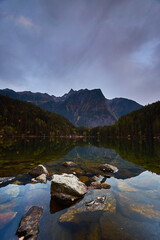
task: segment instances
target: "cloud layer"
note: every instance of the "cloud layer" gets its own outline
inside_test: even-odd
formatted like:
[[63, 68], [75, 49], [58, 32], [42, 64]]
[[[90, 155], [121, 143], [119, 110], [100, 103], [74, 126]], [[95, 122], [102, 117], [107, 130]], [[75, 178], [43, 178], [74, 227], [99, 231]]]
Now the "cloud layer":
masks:
[[120, 96], [134, 99], [143, 104], [155, 101], [159, 99], [160, 87], [160, 29], [159, 25], [160, 21], [160, 1], [156, 0], [100, 0], [33, 0], [2, 0], [0, 6], [0, 88], [8, 87], [17, 90], [28, 90], [46, 92], [56, 95], [61, 95], [66, 92], [71, 88], [75, 89], [86, 88], [101, 88], [107, 98], [112, 98], [116, 96]]

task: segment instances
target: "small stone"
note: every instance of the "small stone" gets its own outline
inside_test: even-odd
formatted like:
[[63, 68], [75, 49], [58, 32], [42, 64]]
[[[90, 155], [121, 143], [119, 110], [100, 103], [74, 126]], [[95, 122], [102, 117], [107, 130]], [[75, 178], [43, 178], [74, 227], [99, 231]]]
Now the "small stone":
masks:
[[91, 206], [96, 202], [93, 200], [90, 201], [85, 203], [86, 206]]
[[91, 180], [94, 181], [98, 181], [102, 178], [101, 174], [100, 176], [93, 176]]
[[30, 180], [34, 183], [37, 183], [37, 180], [34, 178], [33, 178]]
[[20, 237], [19, 240], [23, 240], [24, 238], [25, 237]]
[[42, 165], [39, 165], [33, 169], [29, 171], [29, 174], [33, 177], [37, 177], [41, 175], [42, 174], [44, 174], [49, 175], [49, 174], [46, 168]]
[[47, 181], [46, 174], [42, 174], [36, 178], [36, 180], [42, 183], [46, 183]]
[[104, 204], [105, 200], [106, 200], [106, 196], [102, 196], [104, 197], [97, 197], [97, 199], [100, 203]]
[[118, 170], [118, 168], [109, 164], [105, 164], [103, 165], [102, 165], [98, 168], [101, 168], [99, 169], [105, 172], [107, 172], [116, 173]]
[[103, 189], [101, 188], [106, 189], [110, 189], [111, 186], [109, 184], [105, 183], [96, 182], [92, 182], [91, 185], [96, 189]]
[[101, 183], [102, 188], [105, 189], [110, 189], [111, 187], [108, 183], [104, 182], [105, 183]]
[[99, 205], [99, 203], [97, 202], [93, 203], [96, 205]]
[[77, 164], [71, 161], [66, 161], [68, 162], [64, 162], [63, 165], [63, 166], [68, 167], [73, 167], [77, 166]]
[[103, 185], [99, 182], [92, 182], [91, 184], [94, 188], [99, 189], [103, 188], [100, 186]]

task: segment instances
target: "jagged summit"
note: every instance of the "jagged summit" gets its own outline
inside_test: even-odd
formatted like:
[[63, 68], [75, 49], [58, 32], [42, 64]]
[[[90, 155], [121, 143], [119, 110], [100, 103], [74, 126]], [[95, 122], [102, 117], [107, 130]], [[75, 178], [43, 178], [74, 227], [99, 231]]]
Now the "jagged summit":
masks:
[[101, 89], [94, 89], [90, 90], [86, 89], [74, 90], [72, 89], [61, 97], [57, 97], [53, 95], [50, 95], [46, 93], [38, 93], [40, 92], [35, 93], [28, 91], [20, 92], [16, 92], [10, 89], [4, 89], [0, 90], [0, 94], [24, 101], [28, 101], [42, 108], [62, 115], [66, 117], [74, 124], [78, 126], [87, 126], [92, 127], [110, 125], [117, 121], [119, 117], [130, 112], [138, 109], [142, 107], [142, 106], [134, 101], [128, 99], [122, 98], [117, 98], [109, 100], [105, 98], [104, 94], [102, 93]]

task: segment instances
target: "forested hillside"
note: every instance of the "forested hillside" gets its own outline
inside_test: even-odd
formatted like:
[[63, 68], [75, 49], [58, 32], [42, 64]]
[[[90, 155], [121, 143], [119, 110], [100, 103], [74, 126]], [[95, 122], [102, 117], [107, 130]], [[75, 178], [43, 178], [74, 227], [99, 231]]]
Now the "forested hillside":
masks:
[[121, 116], [129, 113], [133, 111], [141, 108], [143, 106], [132, 100], [121, 98], [107, 99], [102, 92], [101, 89], [96, 89], [90, 90], [86, 89], [74, 90], [72, 89], [67, 93], [60, 97], [56, 97], [56, 96], [38, 92], [34, 93], [29, 91], [17, 92], [10, 89], [4, 89], [0, 90], [0, 94], [6, 96], [19, 100], [26, 101], [32, 103], [45, 110], [62, 115], [63, 116], [76, 126], [96, 127], [99, 126], [106, 126], [114, 124]]
[[47, 135], [51, 135], [55, 136], [75, 134], [76, 130], [73, 124], [72, 124], [65, 118], [58, 114], [51, 113], [36, 106], [30, 103], [25, 102], [17, 100], [4, 96], [0, 95], [0, 135], [5, 136], [5, 135], [9, 136], [14, 135], [34, 135], [38, 136]]
[[135, 138], [139, 137], [146, 138], [160, 137], [160, 101], [157, 102], [149, 105], [148, 105], [138, 110], [126, 115], [122, 116], [114, 125], [110, 126], [93, 128], [91, 132], [92, 135], [100, 137], [110, 137], [125, 138], [123, 137], [130, 138]]

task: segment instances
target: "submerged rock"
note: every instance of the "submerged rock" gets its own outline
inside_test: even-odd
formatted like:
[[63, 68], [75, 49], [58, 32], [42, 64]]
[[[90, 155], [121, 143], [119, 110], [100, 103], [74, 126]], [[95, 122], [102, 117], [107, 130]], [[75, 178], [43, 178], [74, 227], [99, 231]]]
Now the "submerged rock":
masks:
[[19, 238], [24, 237], [24, 239], [31, 239], [36, 240], [38, 239], [39, 229], [39, 222], [41, 217], [43, 213], [43, 208], [36, 206], [32, 206], [28, 211], [27, 213], [22, 216], [19, 226], [17, 230], [16, 235], [18, 235]]
[[51, 196], [54, 198], [56, 198], [63, 201], [65, 203], [69, 202], [67, 203], [71, 202], [69, 201], [73, 202], [78, 199], [83, 197], [86, 193], [87, 192], [87, 188], [84, 183], [81, 182], [75, 175], [71, 174], [64, 174], [60, 175], [57, 174], [53, 175], [53, 178], [51, 182]]
[[110, 189], [111, 187], [108, 183], [104, 182], [103, 183], [96, 181], [97, 182], [92, 182], [91, 185], [92, 186], [96, 189], [102, 189], [102, 188], [106, 189]]
[[33, 177], [37, 177], [41, 175], [41, 174], [45, 174], [48, 175], [49, 174], [46, 168], [42, 165], [39, 165], [33, 169], [29, 171], [29, 174]]
[[[81, 216], [78, 214], [89, 213], [93, 213], [96, 211], [102, 211], [110, 213], [114, 213], [116, 210], [116, 201], [112, 194], [111, 193], [107, 193], [106, 190], [100, 190], [102, 191], [96, 190], [95, 191], [94, 190], [90, 196], [90, 194], [85, 195], [84, 199], [75, 205], [70, 207], [67, 212], [61, 215], [59, 219], [59, 222], [62, 223], [79, 223], [77, 217], [77, 216]], [[84, 217], [83, 216], [83, 221], [85, 221]], [[99, 195], [101, 194], [106, 194], [104, 195]]]
[[77, 166], [77, 164], [71, 161], [67, 161], [63, 163], [63, 166], [68, 167], [73, 167]]
[[105, 172], [107, 172], [116, 173], [118, 170], [118, 168], [109, 164], [104, 164], [102, 165], [98, 168], [101, 168], [99, 169]]
[[46, 174], [42, 174], [36, 178], [37, 181], [42, 183], [46, 183], [47, 181], [47, 179]]
[[95, 181], [99, 181], [104, 177], [100, 175], [98, 176], [93, 176], [91, 180], [97, 182]]
[[79, 179], [81, 182], [85, 183], [89, 181], [89, 177], [85, 176], [80, 176]]
[[[141, 194], [139, 193], [133, 192], [132, 195], [131, 192], [126, 193], [128, 192], [122, 193], [124, 192], [119, 192], [117, 199], [120, 211], [122, 212], [123, 216], [124, 216], [130, 219], [137, 219], [140, 221], [145, 221], [148, 219], [153, 220], [151, 221], [156, 221], [160, 222], [160, 210], [159, 205], [158, 205], [153, 202], [151, 204], [150, 200], [144, 202], [140, 201], [137, 200], [139, 199], [135, 196], [138, 194]], [[153, 198], [152, 201], [154, 201]]]

